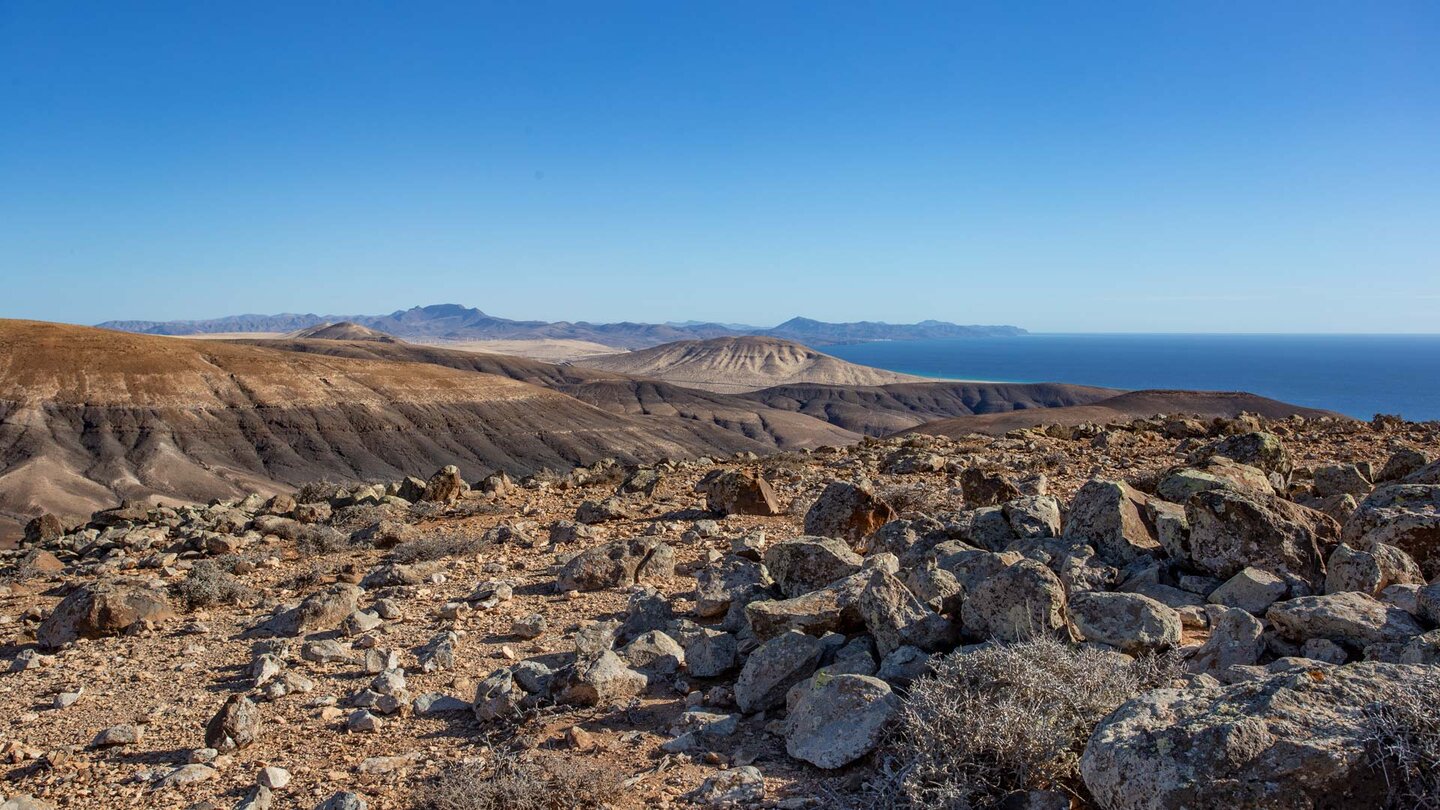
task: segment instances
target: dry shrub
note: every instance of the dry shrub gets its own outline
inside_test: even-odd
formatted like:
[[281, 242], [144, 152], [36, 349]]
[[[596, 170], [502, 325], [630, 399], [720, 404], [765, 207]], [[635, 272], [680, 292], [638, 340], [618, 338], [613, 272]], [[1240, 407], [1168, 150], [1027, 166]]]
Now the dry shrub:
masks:
[[394, 547], [389, 553], [389, 557], [392, 561], [403, 564], [475, 555], [486, 545], [482, 537], [458, 535], [432, 535], [404, 542]]
[[194, 564], [178, 587], [179, 596], [190, 610], [221, 605], [234, 605], [248, 602], [255, 597], [255, 592], [231, 573], [231, 568], [236, 560], [219, 559], [201, 560]]
[[1367, 740], [1376, 765], [1383, 770], [1389, 789], [1387, 807], [1395, 809], [1440, 810], [1440, 702], [1440, 673], [1430, 672], [1365, 707]]
[[915, 807], [984, 808], [997, 806], [1010, 792], [1052, 788], [1085, 797], [1077, 766], [1085, 744], [1097, 723], [1124, 701], [1172, 676], [1174, 664], [1167, 659], [1132, 659], [1043, 637], [1010, 645], [994, 645], [949, 656], [937, 665], [934, 673], [917, 680], [904, 707], [893, 744], [898, 764], [899, 793]]
[[349, 535], [329, 526], [317, 525], [302, 525], [295, 533], [296, 550], [303, 556], [328, 556], [352, 547]]
[[525, 760], [513, 753], [499, 752], [487, 763], [457, 763], [420, 788], [413, 800], [416, 810], [567, 810], [602, 807], [614, 794], [616, 782], [595, 766], [587, 766], [574, 760], [554, 757]]

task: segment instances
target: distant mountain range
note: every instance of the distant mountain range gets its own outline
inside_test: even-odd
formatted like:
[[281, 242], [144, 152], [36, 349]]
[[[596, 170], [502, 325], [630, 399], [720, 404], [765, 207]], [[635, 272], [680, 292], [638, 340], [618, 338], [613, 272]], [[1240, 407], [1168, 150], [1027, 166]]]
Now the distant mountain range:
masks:
[[406, 339], [439, 340], [471, 340], [564, 339], [583, 340], [626, 349], [645, 348], [675, 341], [746, 335], [774, 336], [816, 346], [870, 341], [989, 336], [1025, 335], [1025, 330], [1015, 326], [961, 325], [931, 320], [913, 324], [889, 324], [877, 322], [831, 323], [796, 317], [773, 328], [750, 328], [732, 324], [686, 322], [661, 324], [522, 321], [491, 316], [478, 309], [455, 304], [440, 304], [395, 311], [387, 315], [246, 314], [213, 319], [163, 322], [115, 320], [99, 324], [101, 328], [153, 335], [177, 335], [257, 332], [284, 333], [344, 321]]

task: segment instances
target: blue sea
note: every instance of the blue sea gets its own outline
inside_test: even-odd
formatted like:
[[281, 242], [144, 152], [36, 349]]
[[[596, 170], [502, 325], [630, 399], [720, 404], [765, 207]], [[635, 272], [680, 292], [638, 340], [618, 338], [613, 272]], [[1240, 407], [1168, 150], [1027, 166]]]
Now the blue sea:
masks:
[[1128, 389], [1150, 388], [1245, 391], [1292, 403], [1331, 410], [1366, 420], [1377, 413], [1398, 414], [1415, 421], [1440, 419], [1440, 335], [1041, 334], [1016, 337], [881, 342], [825, 347], [821, 350], [849, 361], [905, 373], [934, 377], [1014, 382], [1062, 382]]

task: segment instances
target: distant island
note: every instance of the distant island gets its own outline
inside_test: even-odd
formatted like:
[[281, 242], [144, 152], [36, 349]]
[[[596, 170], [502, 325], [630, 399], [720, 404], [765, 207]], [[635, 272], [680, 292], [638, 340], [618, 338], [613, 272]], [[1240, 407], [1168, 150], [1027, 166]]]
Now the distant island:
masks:
[[205, 320], [152, 321], [112, 320], [97, 325], [101, 328], [152, 335], [195, 335], [241, 333], [287, 333], [344, 321], [406, 339], [461, 341], [486, 340], [581, 340], [623, 349], [646, 348], [676, 341], [753, 335], [783, 338], [817, 346], [884, 340], [908, 340], [971, 337], [1018, 336], [1028, 332], [1012, 325], [963, 325], [930, 319], [913, 324], [892, 324], [877, 322], [830, 323], [797, 316], [773, 328], [749, 328], [734, 324], [695, 322], [655, 324], [627, 322], [597, 324], [585, 322], [515, 320], [490, 315], [478, 309], [456, 304], [439, 304], [394, 311], [388, 315], [244, 314]]

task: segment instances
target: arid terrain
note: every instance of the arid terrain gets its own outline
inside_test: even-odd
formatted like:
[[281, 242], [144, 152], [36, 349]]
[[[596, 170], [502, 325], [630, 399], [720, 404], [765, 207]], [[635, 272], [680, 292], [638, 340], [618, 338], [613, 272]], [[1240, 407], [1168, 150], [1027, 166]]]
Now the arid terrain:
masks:
[[720, 337], [568, 364], [412, 343], [355, 323], [321, 324], [278, 336], [193, 340], [27, 321], [0, 321], [0, 503], [11, 528], [0, 562], [0, 690], [13, 710], [0, 719], [6, 810], [123, 807], [475, 810], [606, 806], [1100, 808], [1420, 806], [1440, 796], [1440, 718], [1427, 713], [1440, 686], [1440, 426], [1378, 416], [1371, 424], [1248, 394], [903, 379], [772, 337]]
[[[220, 500], [208, 506], [112, 509], [78, 525], [36, 519], [22, 548], [7, 555], [0, 595], [7, 715], [0, 719], [0, 752], [9, 758], [3, 791], [61, 807], [340, 807], [679, 806], [852, 807], [926, 806], [962, 795], [979, 805], [1124, 808], [1386, 806], [1385, 767], [1420, 790], [1431, 777], [1366, 753], [1384, 731], [1363, 710], [1426, 683], [1440, 649], [1437, 535], [1440, 433], [1434, 424], [1245, 416], [1215, 420], [1160, 418], [1024, 429], [1000, 437], [916, 435], [790, 452], [636, 464], [606, 460], [562, 474], [466, 481], [451, 467], [426, 480], [392, 479], [365, 486], [309, 485], [291, 495]], [[1045, 697], [1021, 718], [987, 679], [969, 700], [1076, 751], [1014, 750], [942, 691], [971, 666], [1043, 667], [1044, 681], [1009, 675]], [[1076, 699], [1065, 690], [1085, 690], [1074, 728], [1036, 725]]]
[[626, 353], [585, 358], [583, 364], [590, 367], [671, 382], [679, 385], [724, 393], [745, 393], [790, 384], [815, 384], [848, 387], [927, 381], [923, 378], [848, 363], [791, 341], [762, 337], [741, 337], [679, 342]]

